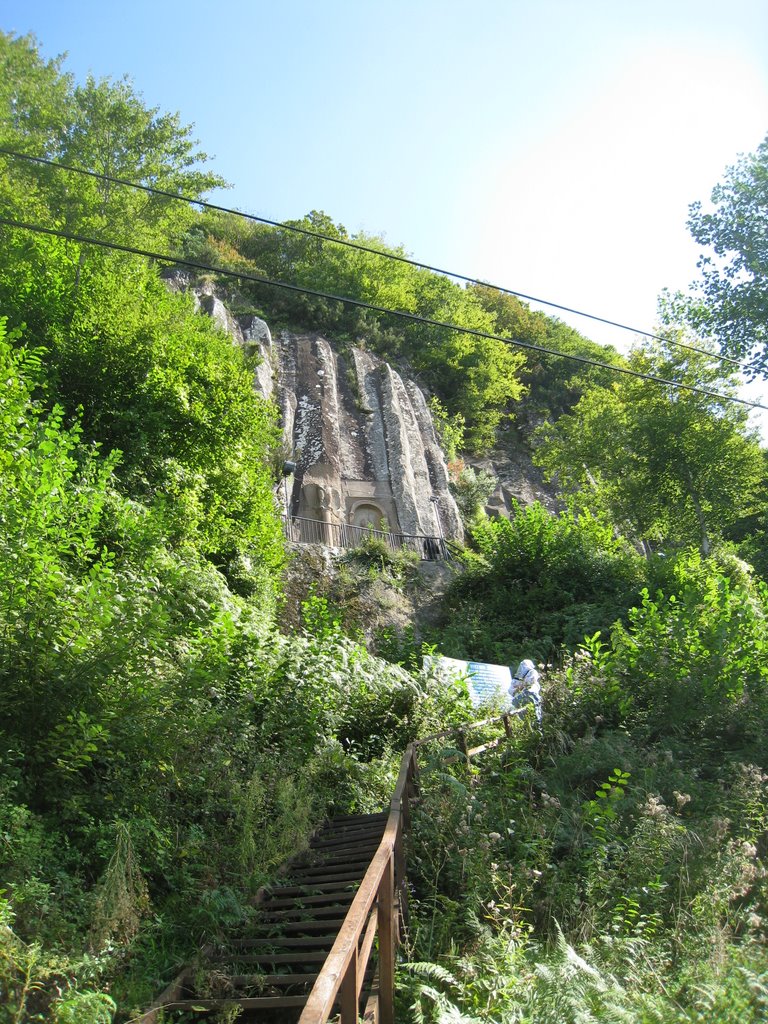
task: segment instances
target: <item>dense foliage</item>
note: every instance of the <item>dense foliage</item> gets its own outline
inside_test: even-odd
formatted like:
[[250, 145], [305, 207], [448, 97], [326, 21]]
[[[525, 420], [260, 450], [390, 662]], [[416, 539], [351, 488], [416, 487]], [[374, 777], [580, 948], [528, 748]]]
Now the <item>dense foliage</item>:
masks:
[[[303, 598], [300, 621], [278, 628], [284, 554], [273, 494], [280, 439], [274, 409], [254, 394], [252, 361], [140, 258], [4, 228], [0, 250], [0, 947], [0, 1024], [108, 1024], [141, 1009], [200, 944], [250, 920], [252, 895], [330, 810], [378, 810], [389, 798], [400, 751], [409, 740], [464, 721], [473, 715], [464, 687], [447, 688], [418, 666], [423, 636], [379, 637], [396, 665], [376, 658], [361, 644], [364, 604], [345, 621], [315, 588]], [[413, 913], [400, 989], [402, 1019], [421, 1021], [759, 1022], [767, 1011], [765, 834], [768, 826], [768, 592], [764, 586], [766, 457], [734, 408], [702, 396], [662, 390], [542, 355], [523, 361], [505, 342], [360, 311], [340, 302], [244, 285], [232, 303], [408, 361], [434, 391], [432, 406], [449, 455], [488, 448], [527, 387], [526, 426], [553, 419], [539, 436], [541, 460], [574, 490], [570, 509], [554, 516], [538, 505], [489, 521], [480, 510], [490, 480], [464, 465], [454, 476], [472, 534], [433, 640], [444, 653], [510, 664], [525, 655], [546, 662], [543, 732], [527, 717], [502, 752], [479, 767], [446, 766], [436, 747], [428, 749], [412, 850]], [[621, 359], [510, 296], [304, 236], [258, 227], [93, 179], [0, 157], [0, 202], [15, 217], [188, 253], [241, 269], [602, 361]], [[0, 144], [197, 196], [220, 183], [179, 118], [147, 108], [128, 80], [75, 83], [58, 61], [42, 61], [33, 41], [0, 35]], [[362, 578], [399, 587], [418, 573], [411, 561], [373, 540], [349, 558], [331, 596], [359, 603]], [[662, 348], [636, 351], [627, 365], [706, 387], [732, 385], [720, 369]], [[752, 161], [721, 192], [723, 218], [735, 200], [753, 201], [759, 163]], [[345, 240], [347, 232], [320, 213], [296, 223]], [[708, 302], [718, 306], [717, 278], [706, 277]], [[357, 236], [372, 249], [391, 251], [380, 238]], [[693, 220], [714, 239], [721, 222]]]
[[753, 375], [765, 375], [768, 368], [768, 182], [768, 137], [754, 153], [744, 156], [725, 173], [724, 180], [712, 190], [710, 207], [706, 208], [698, 201], [690, 207], [689, 227], [695, 241], [706, 249], [699, 261], [701, 276], [688, 296], [676, 295], [668, 308], [668, 318], [683, 316], [698, 332], [716, 340], [722, 352], [748, 362]]
[[687, 390], [627, 376], [608, 385], [591, 387], [570, 412], [540, 430], [536, 457], [566, 490], [580, 491], [594, 506], [608, 510], [614, 522], [640, 541], [698, 544], [705, 555], [710, 551], [712, 540], [742, 517], [757, 512], [760, 487], [764, 473], [764, 454], [754, 433], [748, 428], [746, 408], [711, 394], [734, 394], [736, 375], [708, 357], [665, 344], [633, 350], [629, 361], [630, 369], [694, 389]]
[[448, 593], [438, 639], [441, 651], [447, 655], [509, 665], [529, 655], [543, 661], [556, 658], [563, 644], [572, 650], [585, 635], [590, 635], [621, 615], [632, 605], [647, 577], [648, 565], [624, 540], [615, 538], [610, 521], [587, 512], [552, 515], [539, 504], [515, 510], [512, 518], [478, 520], [471, 535], [479, 557], [470, 560], [467, 571], [457, 577]]
[[[70, 419], [77, 415], [86, 440], [120, 453], [116, 471], [124, 492], [161, 513], [169, 539], [194, 544], [220, 564], [247, 556], [265, 589], [282, 561], [282, 545], [273, 507], [270, 450], [279, 443], [274, 411], [255, 396], [252, 385], [253, 365], [207, 319], [196, 315], [189, 299], [168, 292], [159, 279], [157, 269], [134, 257], [4, 228], [0, 268], [0, 308], [14, 331], [24, 326], [26, 344], [47, 349], [40, 380], [50, 403], [58, 402]], [[219, 182], [217, 177], [198, 170], [189, 131], [175, 119], [145, 108], [128, 83], [90, 82], [80, 89], [51, 62], [43, 65], [30, 40], [0, 36], [0, 51], [9, 74], [1, 97], [0, 124], [4, 143], [86, 165], [97, 162], [102, 170], [197, 194]], [[184, 204], [156, 203], [139, 192], [82, 178], [4, 158], [5, 172], [0, 181], [4, 204], [17, 216], [97, 235], [108, 225], [109, 238], [158, 241], [167, 248], [187, 228], [192, 214]], [[25, 122], [18, 124], [19, 104], [27, 103]]]
[[[625, 359], [611, 346], [598, 345], [555, 317], [532, 311], [526, 303], [512, 295], [487, 286], [475, 285], [470, 289], [484, 308], [494, 315], [496, 333], [534, 345], [546, 351], [528, 350], [521, 376], [528, 392], [517, 413], [523, 427], [535, 426], [544, 418], [555, 419], [570, 410], [585, 390], [596, 384], [607, 384], [615, 379], [615, 374], [592, 364], [624, 365]], [[547, 352], [564, 354], [564, 358]]]
[[[190, 126], [181, 124], [178, 115], [160, 113], [157, 108], [148, 108], [127, 78], [117, 81], [89, 77], [83, 85], [76, 84], [71, 75], [61, 72], [62, 58], [45, 62], [39, 55], [34, 37], [15, 38], [0, 32], [0, 146], [97, 172], [197, 198], [224, 181], [201, 165], [208, 157], [198, 149]], [[4, 205], [18, 220], [41, 215], [45, 226], [59, 226], [86, 234], [135, 245], [167, 245], [180, 237], [198, 215], [188, 205], [98, 179], [3, 157], [5, 173], [0, 180], [0, 194]], [[77, 260], [84, 262], [87, 254], [77, 252]]]
[[[121, 495], [113, 463], [84, 441], [81, 426], [65, 427], [60, 407], [48, 411], [32, 395], [42, 368], [40, 353], [14, 348], [0, 335], [0, 367], [7, 385], [0, 404], [3, 461], [0, 549], [1, 792], [3, 915], [1, 977], [8, 1018], [68, 1020], [68, 1005], [90, 991], [77, 988], [119, 968], [122, 951], [132, 944], [132, 974], [111, 984], [124, 1010], [148, 1001], [160, 979], [153, 972], [169, 969], [204, 936], [249, 914], [246, 898], [333, 805], [349, 810], [385, 799], [392, 769], [390, 747], [397, 751], [420, 729], [433, 729], [462, 706], [431, 681], [380, 662], [342, 634], [319, 603], [307, 605], [308, 632], [292, 637], [281, 635], [264, 615], [263, 602], [238, 598], [193, 543], [173, 547], [165, 534], [166, 514]], [[51, 1005], [51, 992], [64, 993]]]
[[551, 672], [546, 684], [543, 737], [523, 725], [510, 751], [470, 769], [447, 768], [435, 751], [422, 774], [424, 795], [416, 827], [414, 858], [417, 900], [400, 990], [402, 1012], [413, 1021], [561, 1022], [646, 1021], [662, 1024], [722, 1021], [759, 1024], [768, 1009], [768, 975], [765, 952], [768, 894], [764, 843], [768, 823], [767, 720], [768, 704], [768, 591], [689, 555], [678, 560], [669, 575], [667, 592], [648, 596], [604, 642], [594, 637], [560, 673]]

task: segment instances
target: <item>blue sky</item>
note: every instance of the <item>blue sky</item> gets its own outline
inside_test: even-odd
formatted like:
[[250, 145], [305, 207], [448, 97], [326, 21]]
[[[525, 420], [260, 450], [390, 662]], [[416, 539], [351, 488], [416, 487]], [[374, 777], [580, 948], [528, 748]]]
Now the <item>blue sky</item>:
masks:
[[[768, 132], [768, 4], [761, 0], [477, 0], [472, 4], [450, 0], [226, 0], [217, 6], [195, 0], [179, 3], [0, 0], [0, 28], [37, 35], [45, 57], [68, 52], [66, 66], [77, 77], [130, 75], [147, 101], [191, 121], [215, 168], [234, 185], [222, 201], [270, 218], [285, 219], [321, 208], [352, 231], [364, 229], [405, 247], [415, 258], [651, 330], [660, 288], [683, 288], [695, 277], [697, 252], [685, 228], [688, 203], [706, 198], [727, 165], [759, 144]], [[624, 342], [622, 334], [563, 316], [598, 341]]]

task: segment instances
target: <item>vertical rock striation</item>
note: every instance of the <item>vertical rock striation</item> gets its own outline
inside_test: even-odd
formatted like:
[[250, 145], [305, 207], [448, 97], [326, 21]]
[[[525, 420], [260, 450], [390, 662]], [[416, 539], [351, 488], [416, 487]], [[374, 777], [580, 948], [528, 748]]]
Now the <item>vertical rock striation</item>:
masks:
[[[290, 515], [336, 527], [371, 527], [410, 535], [462, 539], [463, 530], [459, 513], [448, 486], [448, 472], [423, 392], [412, 381], [403, 378], [389, 365], [363, 349], [353, 348], [345, 359], [319, 334], [280, 331], [274, 339], [266, 322], [253, 315], [234, 317], [211, 284], [195, 285], [186, 271], [169, 271], [166, 276], [169, 288], [191, 292], [199, 309], [209, 315], [239, 345], [259, 358], [254, 385], [265, 398], [276, 401], [280, 406], [285, 444], [297, 466], [288, 502]], [[340, 535], [335, 531], [328, 531], [329, 539]]]
[[[292, 446], [297, 467], [292, 500], [291, 514], [332, 523], [379, 528], [383, 520], [389, 530], [406, 534], [462, 538], [462, 528], [458, 510], [448, 488], [448, 473], [424, 396], [413, 382], [406, 381], [389, 365], [361, 349], [352, 349], [349, 362], [340, 356], [322, 336], [282, 331], [275, 340], [278, 385], [276, 394], [282, 409], [286, 442]], [[297, 412], [292, 420], [290, 410], [295, 406]]]

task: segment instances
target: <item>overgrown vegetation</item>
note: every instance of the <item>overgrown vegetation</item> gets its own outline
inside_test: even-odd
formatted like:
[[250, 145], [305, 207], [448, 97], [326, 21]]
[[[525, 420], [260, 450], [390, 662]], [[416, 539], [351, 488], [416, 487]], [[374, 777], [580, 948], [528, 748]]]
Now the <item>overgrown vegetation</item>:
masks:
[[644, 1020], [658, 1022], [761, 1021], [768, 1007], [765, 944], [768, 898], [764, 861], [768, 813], [768, 777], [765, 758], [768, 691], [768, 595], [762, 585], [734, 581], [691, 554], [675, 564], [676, 591], [645, 598], [624, 625], [578, 649], [563, 671], [549, 673], [543, 738], [521, 736], [509, 752], [470, 769], [450, 770], [437, 759], [425, 774], [413, 856], [418, 903], [400, 993], [403, 1011], [413, 1020], [573, 1021]]
[[[391, 661], [374, 658], [328, 594], [309, 590], [293, 628], [278, 629], [284, 555], [273, 493], [280, 444], [275, 410], [253, 394], [253, 363], [141, 259], [4, 228], [0, 250], [0, 843], [0, 1023], [125, 1021], [153, 996], [200, 944], [248, 921], [254, 893], [329, 811], [379, 810], [390, 794], [400, 752], [409, 740], [473, 716], [465, 690], [449, 690], [418, 666], [424, 640], [411, 627], [378, 639]], [[765, 575], [765, 454], [740, 417], [719, 401], [679, 395], [536, 357], [524, 364], [504, 343], [354, 311], [335, 301], [290, 297], [260, 287], [237, 298], [260, 312], [406, 359], [436, 393], [432, 405], [472, 536], [433, 642], [446, 654], [511, 664], [524, 655], [546, 663], [543, 732], [527, 719], [501, 755], [470, 769], [427, 759], [412, 851], [413, 913], [399, 995], [403, 1020], [760, 1022], [768, 1012], [766, 850], [768, 827], [768, 593]], [[185, 206], [2, 158], [0, 198], [16, 217], [171, 249], [488, 332], [594, 356], [596, 347], [562, 325], [484, 287], [463, 289], [432, 273], [225, 217], [203, 217]], [[128, 81], [74, 83], [57, 62], [42, 62], [33, 41], [0, 35], [0, 144], [198, 196], [219, 183], [179, 119], [148, 109]], [[480, 510], [489, 481], [461, 466], [461, 449], [486, 450], [527, 386], [527, 427], [552, 419], [538, 436], [540, 460], [573, 490], [570, 509], [554, 517], [539, 506], [514, 509], [511, 519], [487, 520]], [[415, 573], [413, 561], [372, 539], [350, 556], [338, 579], [354, 598], [363, 579], [401, 594]], [[700, 385], [731, 386], [728, 375], [663, 347], [634, 353], [629, 364]], [[728, 290], [710, 274], [705, 291], [719, 325]], [[298, 224], [346, 238], [325, 215], [313, 214]], [[719, 221], [694, 218], [696, 230], [714, 240]], [[738, 195], [726, 189], [722, 215]]]
[[638, 377], [588, 389], [571, 412], [539, 430], [538, 459], [565, 489], [580, 492], [585, 502], [609, 512], [613, 522], [640, 542], [698, 545], [708, 555], [713, 541], [728, 525], [757, 511], [759, 491], [765, 472], [765, 454], [747, 422], [746, 408], [713, 395], [735, 395], [736, 373], [711, 357], [673, 346], [681, 339], [670, 336], [668, 342], [636, 349], [628, 359], [633, 371], [673, 382], [673, 386], [660, 385]]
[[[420, 728], [435, 728], [454, 707], [430, 680], [387, 665], [308, 611], [305, 628], [291, 637], [278, 632], [274, 619], [284, 557], [271, 468], [278, 439], [275, 410], [254, 394], [251, 362], [183, 297], [167, 291], [155, 268], [138, 259], [5, 229], [0, 264], [0, 307], [6, 314], [1, 335], [0, 669], [3, 691], [0, 725], [1, 1020], [101, 1021], [145, 1006], [167, 976], [204, 940], [250, 915], [249, 896], [331, 808], [378, 807], [389, 787], [393, 754]], [[2, 143], [198, 194], [219, 180], [197, 168], [188, 129], [146, 108], [127, 82], [75, 85], [54, 62], [43, 64], [30, 41], [3, 37]], [[2, 200], [16, 215], [94, 232], [107, 229], [169, 249], [195, 218], [180, 205], [138, 201], [130, 190], [101, 190], [90, 180], [62, 179], [5, 159]]]
[[512, 519], [477, 519], [472, 534], [476, 555], [469, 557], [466, 571], [456, 578], [447, 599], [439, 635], [441, 651], [451, 656], [483, 660], [498, 664], [511, 664], [528, 655], [544, 662], [556, 658], [562, 647], [573, 649], [586, 634], [590, 635], [626, 612], [636, 598], [651, 568], [625, 539], [614, 536], [612, 525], [605, 517], [567, 511], [554, 516], [539, 504], [515, 510]]

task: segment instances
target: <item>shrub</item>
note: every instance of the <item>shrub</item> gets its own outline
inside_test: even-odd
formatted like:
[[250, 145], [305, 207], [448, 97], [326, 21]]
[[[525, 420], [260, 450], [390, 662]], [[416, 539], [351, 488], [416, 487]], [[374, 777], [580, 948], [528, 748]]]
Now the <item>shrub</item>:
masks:
[[484, 512], [484, 507], [497, 485], [497, 479], [490, 473], [467, 466], [462, 463], [452, 463], [451, 470], [450, 488], [460, 512], [465, 526], [471, 527], [479, 515]]
[[443, 654], [509, 664], [524, 656], [544, 661], [555, 658], [563, 645], [573, 650], [586, 634], [607, 628], [629, 608], [641, 588], [645, 570], [644, 561], [623, 541], [614, 537], [610, 524], [587, 513], [565, 512], [554, 516], [537, 503], [525, 509], [517, 507], [511, 519], [477, 520], [471, 539], [483, 559], [456, 580], [447, 594], [445, 624], [440, 641]]

